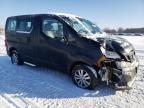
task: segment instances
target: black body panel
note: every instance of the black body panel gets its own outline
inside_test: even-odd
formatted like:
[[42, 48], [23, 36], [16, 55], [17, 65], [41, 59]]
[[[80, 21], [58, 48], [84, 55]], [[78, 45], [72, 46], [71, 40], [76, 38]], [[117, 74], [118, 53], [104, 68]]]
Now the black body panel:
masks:
[[[23, 60], [32, 63], [40, 65], [42, 64], [48, 66], [64, 70], [65, 71], [69, 72], [70, 69], [74, 64], [79, 62], [90, 65], [90, 66], [94, 66], [97, 60], [103, 55], [100, 49], [100, 44], [91, 40], [85, 38], [81, 36], [74, 30], [65, 22], [59, 17], [55, 15], [52, 15], [44, 14], [42, 15], [28, 15], [13, 17], [8, 18], [7, 20], [5, 33], [6, 33], [7, 52], [8, 52], [9, 56], [10, 54], [11, 49], [16, 49], [19, 53]], [[52, 39], [46, 36], [42, 31], [42, 22], [43, 18], [49, 18], [57, 20], [61, 22], [64, 26], [64, 32], [65, 40], [63, 41], [55, 39]], [[7, 31], [8, 20], [13, 18], [17, 20], [19, 22], [20, 19], [30, 19], [32, 22], [32, 31], [29, 33], [23, 33], [16, 30], [12, 32]]]

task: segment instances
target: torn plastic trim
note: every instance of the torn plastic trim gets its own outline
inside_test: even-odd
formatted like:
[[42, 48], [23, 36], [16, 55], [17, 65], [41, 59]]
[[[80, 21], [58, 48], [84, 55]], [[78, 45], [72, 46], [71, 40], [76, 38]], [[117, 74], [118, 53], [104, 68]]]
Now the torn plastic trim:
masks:
[[87, 65], [88, 69], [90, 69], [92, 73], [93, 73], [96, 78], [98, 78], [98, 76], [96, 70], [92, 67], [88, 66]]

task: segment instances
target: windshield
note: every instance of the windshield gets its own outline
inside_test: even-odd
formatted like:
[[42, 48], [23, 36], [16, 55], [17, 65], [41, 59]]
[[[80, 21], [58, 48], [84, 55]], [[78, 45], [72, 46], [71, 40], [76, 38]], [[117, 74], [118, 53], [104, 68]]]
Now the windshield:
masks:
[[90, 30], [89, 32], [88, 28], [85, 27], [79, 19], [71, 17], [72, 18], [66, 17], [63, 16], [62, 18], [63, 18], [65, 22], [67, 22], [73, 29], [74, 27], [74, 30], [78, 32], [80, 34], [85, 34], [90, 35]]
[[80, 34], [89, 35], [95, 34], [98, 33], [102, 34], [103, 33], [100, 28], [95, 25], [95, 24], [88, 20], [81, 18], [75, 17], [71, 17], [61, 16], [64, 20], [65, 21], [73, 28]]
[[88, 20], [81, 18], [77, 18], [82, 22], [83, 26], [84, 24], [86, 28], [87, 26], [88, 30], [91, 30], [89, 31], [93, 34], [99, 33], [102, 33], [102, 31], [99, 27], [95, 26], [97, 25]]

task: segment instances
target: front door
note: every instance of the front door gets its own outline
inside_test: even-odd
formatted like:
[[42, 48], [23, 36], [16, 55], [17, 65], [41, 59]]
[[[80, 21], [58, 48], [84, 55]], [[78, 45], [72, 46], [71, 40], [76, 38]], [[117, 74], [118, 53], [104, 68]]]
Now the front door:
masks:
[[39, 43], [37, 51], [38, 57], [36, 58], [40, 59], [38, 60], [44, 63], [49, 64], [51, 66], [56, 66], [58, 68], [63, 68], [67, 63], [67, 55], [68, 57], [67, 50], [67, 43], [65, 39], [65, 33], [64, 28], [65, 28], [63, 23], [58, 20], [58, 19], [50, 17], [45, 17], [41, 19], [41, 29], [39, 35]]

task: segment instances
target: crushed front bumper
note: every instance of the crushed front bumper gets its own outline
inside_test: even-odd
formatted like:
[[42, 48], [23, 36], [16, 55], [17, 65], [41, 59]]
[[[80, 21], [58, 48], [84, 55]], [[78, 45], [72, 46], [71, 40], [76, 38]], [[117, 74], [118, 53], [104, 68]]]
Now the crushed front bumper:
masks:
[[119, 60], [113, 60], [107, 59], [109, 60], [104, 60], [102, 63], [101, 71], [99, 71], [99, 73], [101, 77], [102, 81], [107, 81], [107, 85], [110, 82], [115, 85], [115, 88], [118, 89], [129, 89], [131, 88], [136, 76], [139, 64], [138, 60], [136, 59], [132, 62], [123, 61]]
[[113, 77], [112, 81], [115, 83], [115, 87], [118, 89], [130, 89], [132, 86], [135, 79], [135, 75], [136, 76], [139, 64], [138, 60], [133, 61], [131, 64], [131, 62], [121, 61], [120, 62], [118, 61], [115, 62], [115, 67], [117, 68], [113, 68], [113, 75], [112, 79]]

